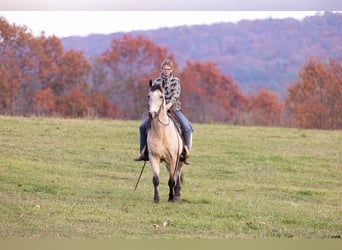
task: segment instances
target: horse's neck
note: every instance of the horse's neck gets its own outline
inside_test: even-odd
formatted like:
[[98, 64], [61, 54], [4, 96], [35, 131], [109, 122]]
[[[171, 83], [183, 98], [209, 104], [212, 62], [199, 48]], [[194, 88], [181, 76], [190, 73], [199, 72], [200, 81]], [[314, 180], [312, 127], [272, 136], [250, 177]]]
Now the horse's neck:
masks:
[[166, 109], [163, 107], [159, 113], [157, 119], [154, 120], [154, 125], [153, 125], [155, 129], [161, 133], [165, 131], [165, 127], [167, 127], [170, 123], [170, 118], [168, 117]]
[[163, 108], [162, 106], [160, 113], [159, 114], [159, 121], [164, 124], [165, 124], [169, 123], [169, 119], [170, 119], [167, 114], [167, 109], [166, 111], [165, 104]]

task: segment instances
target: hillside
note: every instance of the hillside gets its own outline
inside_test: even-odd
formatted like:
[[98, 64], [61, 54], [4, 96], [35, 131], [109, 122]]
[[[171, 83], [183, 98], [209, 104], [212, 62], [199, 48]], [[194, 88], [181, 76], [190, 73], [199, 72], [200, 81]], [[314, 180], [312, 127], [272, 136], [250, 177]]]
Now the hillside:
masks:
[[138, 121], [26, 118], [0, 116], [0, 221], [0, 239], [181, 239], [340, 239], [342, 235], [341, 194], [342, 132], [332, 131], [233, 126], [213, 124], [195, 124], [195, 132], [192, 154], [192, 164], [184, 168], [185, 182], [182, 188], [182, 200], [176, 204], [168, 204], [167, 170], [162, 166], [160, 176], [161, 204], [153, 204], [152, 174], [148, 162], [136, 192], [134, 189], [142, 164], [132, 161], [138, 150]]
[[[182, 67], [187, 60], [194, 61], [198, 60], [204, 62], [211, 61], [217, 64], [221, 71], [228, 75], [231, 75], [245, 93], [253, 93], [260, 88], [265, 88], [277, 92], [283, 97], [285, 93], [285, 86], [295, 79], [300, 68], [306, 61], [310, 55], [324, 59], [331, 57], [340, 60], [342, 57], [342, 14], [326, 12], [322, 15], [308, 17], [301, 21], [290, 18], [286, 19], [270, 19], [248, 21], [244, 20], [237, 23], [219, 23], [211, 25], [203, 25], [183, 26], [172, 28], [164, 28], [153, 30], [130, 32], [134, 36], [141, 35], [168, 49], [169, 53], [174, 54], [178, 64]], [[84, 37], [70, 37], [62, 38], [62, 42], [65, 49], [72, 49], [83, 50], [87, 57], [95, 57], [105, 51], [114, 37], [121, 37], [125, 33], [114, 33], [109, 35], [95, 34]]]

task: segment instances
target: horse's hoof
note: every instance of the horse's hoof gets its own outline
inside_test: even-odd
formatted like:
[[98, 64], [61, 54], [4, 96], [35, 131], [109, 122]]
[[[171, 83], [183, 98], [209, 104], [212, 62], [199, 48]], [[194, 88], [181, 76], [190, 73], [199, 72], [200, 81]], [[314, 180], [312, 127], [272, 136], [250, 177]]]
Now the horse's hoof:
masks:
[[177, 202], [181, 200], [181, 196], [175, 196], [174, 199], [175, 202]]
[[178, 202], [181, 200], [181, 196], [175, 196], [167, 201], [171, 202], [169, 203], [173, 203]]
[[158, 199], [154, 199], [154, 203], [158, 204], [160, 200]]

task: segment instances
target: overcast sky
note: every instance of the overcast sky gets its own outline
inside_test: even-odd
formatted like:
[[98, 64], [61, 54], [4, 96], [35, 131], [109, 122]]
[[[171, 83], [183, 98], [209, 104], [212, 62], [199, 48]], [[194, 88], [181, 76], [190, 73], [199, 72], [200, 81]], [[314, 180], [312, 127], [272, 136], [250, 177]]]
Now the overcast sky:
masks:
[[11, 24], [24, 25], [36, 35], [43, 31], [48, 35], [54, 35], [61, 37], [76, 35], [86, 35], [96, 33], [106, 34], [121, 31], [126, 32], [138, 30], [156, 29], [162, 27], [173, 27], [182, 25], [209, 24], [220, 22], [236, 22], [242, 19], [279, 18], [293, 17], [297, 19], [301, 19], [306, 16], [310, 16], [323, 11], [342, 11], [342, 0], [288, 0], [284, 1], [274, 0], [174, 0], [170, 1], [154, 0], [2, 0], [0, 4], [0, 16], [5, 17]]
[[286, 0], [282, 1], [278, 0], [174, 0], [170, 1], [154, 0], [2, 0], [0, 3], [0, 10], [89, 10], [93, 11], [102, 10], [135, 10], [143, 11], [150, 10], [188, 10], [194, 11], [197, 10], [205, 11], [232, 10], [282, 10], [298, 10], [302, 11], [307, 10], [342, 10], [342, 0]]
[[107, 34], [117, 32], [127, 32], [137, 30], [142, 30], [155, 29], [163, 27], [172, 27], [184, 25], [205, 24], [210, 24], [220, 22], [237, 22], [243, 19], [248, 19], [281, 18], [292, 17], [299, 20], [307, 16], [317, 15], [317, 11], [0, 11], [0, 16], [5, 17], [8, 22], [21, 26], [25, 25], [34, 35], [38, 35], [43, 31], [48, 35], [55, 35], [59, 37], [63, 37], [75, 35], [85, 35], [97, 33], [102, 34]]

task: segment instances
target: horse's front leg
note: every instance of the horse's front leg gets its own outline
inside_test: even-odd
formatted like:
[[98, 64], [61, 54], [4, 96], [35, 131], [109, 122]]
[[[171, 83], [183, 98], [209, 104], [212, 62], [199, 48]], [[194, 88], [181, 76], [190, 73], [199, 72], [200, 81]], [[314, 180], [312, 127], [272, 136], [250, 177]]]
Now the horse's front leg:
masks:
[[152, 180], [154, 188], [154, 201], [155, 203], [159, 203], [160, 199], [159, 192], [159, 173], [160, 163], [159, 161], [155, 159], [150, 157], [150, 160], [152, 168], [153, 176]]
[[175, 193], [174, 190], [175, 185], [175, 181], [172, 175], [172, 173], [169, 178], [168, 184], [169, 188], [169, 197], [168, 201], [170, 202], [174, 202]]

